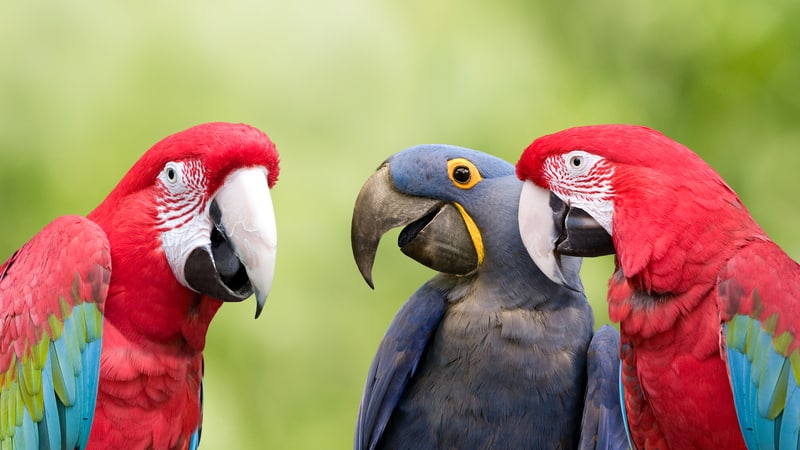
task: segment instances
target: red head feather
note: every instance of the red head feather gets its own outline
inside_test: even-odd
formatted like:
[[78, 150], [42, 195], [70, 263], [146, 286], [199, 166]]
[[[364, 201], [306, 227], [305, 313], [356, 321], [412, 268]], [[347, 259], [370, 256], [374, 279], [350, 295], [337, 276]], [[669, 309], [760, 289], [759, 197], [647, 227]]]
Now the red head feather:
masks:
[[698, 241], [705, 233], [712, 232], [721, 236], [723, 242], [730, 242], [748, 235], [763, 233], [751, 218], [735, 193], [709, 165], [690, 149], [649, 128], [629, 125], [598, 125], [572, 128], [538, 138], [524, 151], [517, 165], [519, 179], [529, 180], [542, 187], [556, 191], [570, 202], [570, 188], [580, 183], [587, 185], [597, 181], [590, 178], [582, 180], [567, 179], [561, 175], [566, 172], [551, 169], [564, 164], [563, 155], [576, 150], [581, 150], [604, 159], [612, 174], [610, 178], [613, 205], [613, 237], [619, 261], [627, 278], [634, 278], [645, 290], [664, 291], [680, 290], [688, 286], [700, 267], [710, 267], [699, 264], [720, 255], [713, 245], [699, 245]]
[[[111, 247], [113, 264], [112, 281], [107, 304], [106, 318], [126, 333], [146, 335], [159, 340], [169, 340], [180, 334], [195, 348], [203, 348], [207, 326], [220, 304], [217, 300], [206, 298], [198, 306], [199, 296], [176, 281], [161, 247], [155, 198], [158, 192], [157, 179], [168, 162], [196, 162], [202, 173], [197, 178], [205, 188], [206, 198], [202, 201], [207, 202], [234, 169], [263, 165], [268, 171], [268, 183], [270, 187], [276, 182], [279, 170], [279, 158], [275, 146], [265, 133], [249, 125], [214, 122], [199, 125], [169, 136], [156, 143], [133, 166], [108, 196], [88, 217], [102, 227], [108, 236]], [[143, 308], [139, 302], [146, 302], [147, 308]]]

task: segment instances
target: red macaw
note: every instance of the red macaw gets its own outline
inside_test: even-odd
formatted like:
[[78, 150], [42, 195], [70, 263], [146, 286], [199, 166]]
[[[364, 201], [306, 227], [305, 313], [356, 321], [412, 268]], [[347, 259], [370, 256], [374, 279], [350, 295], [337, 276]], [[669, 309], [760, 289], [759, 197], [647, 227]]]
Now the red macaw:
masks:
[[[635, 448], [764, 448], [799, 448], [800, 413], [800, 266], [769, 239], [734, 192], [711, 167], [689, 149], [653, 130], [638, 126], [609, 125], [573, 128], [539, 138], [526, 149], [517, 165], [518, 176], [525, 181], [520, 203], [520, 228], [526, 247], [540, 267], [548, 267], [551, 279], [560, 280], [559, 255], [592, 256], [616, 252], [616, 270], [609, 282], [608, 301], [611, 320], [621, 323], [621, 379], [630, 434]], [[527, 206], [534, 184], [551, 190], [552, 234], [538, 232], [543, 215]]]
[[62, 448], [188, 449], [198, 446], [201, 420], [203, 353], [208, 325], [223, 301], [241, 301], [255, 293], [258, 318], [272, 284], [277, 233], [269, 190], [277, 180], [279, 170], [277, 149], [264, 133], [245, 124], [207, 123], [164, 138], [144, 154], [106, 198], [88, 217], [66, 216], [54, 220], [0, 266], [0, 447], [17, 449]]

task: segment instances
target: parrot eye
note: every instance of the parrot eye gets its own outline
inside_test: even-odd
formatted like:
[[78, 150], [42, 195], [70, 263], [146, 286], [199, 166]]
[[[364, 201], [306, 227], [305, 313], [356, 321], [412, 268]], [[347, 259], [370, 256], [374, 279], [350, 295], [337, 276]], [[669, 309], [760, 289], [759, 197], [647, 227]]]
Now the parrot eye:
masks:
[[572, 176], [580, 176], [585, 175], [601, 158], [588, 152], [577, 150], [562, 156], [567, 169]]
[[471, 176], [469, 168], [464, 166], [457, 166], [453, 171], [453, 179], [461, 184], [466, 183], [470, 180]]
[[175, 185], [179, 180], [181, 168], [178, 163], [172, 162], [168, 162], [164, 167], [162, 174], [162, 180], [166, 181], [169, 185]]
[[449, 179], [458, 187], [462, 189], [470, 189], [483, 179], [482, 178], [476, 166], [466, 159], [462, 158], [456, 158], [448, 161]]

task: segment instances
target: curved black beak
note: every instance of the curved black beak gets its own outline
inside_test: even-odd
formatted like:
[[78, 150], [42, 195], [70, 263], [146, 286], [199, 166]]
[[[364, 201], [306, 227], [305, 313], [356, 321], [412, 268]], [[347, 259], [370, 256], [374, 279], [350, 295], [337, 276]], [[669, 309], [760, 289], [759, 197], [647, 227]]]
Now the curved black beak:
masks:
[[398, 245], [403, 253], [428, 267], [441, 272], [453, 274], [467, 274], [479, 266], [479, 255], [461, 212], [453, 205], [438, 200], [404, 194], [397, 190], [392, 182], [388, 163], [384, 163], [364, 184], [355, 202], [351, 226], [351, 241], [354, 257], [360, 272], [369, 286], [374, 287], [371, 273], [380, 238], [392, 228], [405, 226], [398, 238]]
[[550, 197], [550, 206], [553, 212], [553, 217], [555, 232], [558, 237], [555, 243], [555, 252], [564, 255], [586, 257], [594, 257], [607, 255], [615, 253], [613, 241], [609, 234], [592, 216], [580, 208], [567, 206], [561, 199], [551, 192]]
[[189, 255], [185, 264], [184, 271], [187, 283], [196, 291], [219, 300], [229, 302], [237, 302], [245, 300], [254, 293], [254, 289], [248, 277], [244, 266], [237, 256], [221, 222], [221, 215], [217, 201], [212, 201], [210, 208], [210, 214], [214, 227], [211, 233], [210, 246], [196, 247]]

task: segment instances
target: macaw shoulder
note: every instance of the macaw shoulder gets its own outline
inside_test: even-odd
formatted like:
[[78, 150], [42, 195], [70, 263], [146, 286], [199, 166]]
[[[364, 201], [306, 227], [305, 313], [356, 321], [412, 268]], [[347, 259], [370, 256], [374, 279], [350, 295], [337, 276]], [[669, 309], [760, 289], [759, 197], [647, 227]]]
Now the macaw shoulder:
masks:
[[56, 340], [62, 336], [64, 323], [81, 304], [91, 304], [91, 308], [79, 308], [82, 313], [92, 313], [80, 322], [88, 328], [88, 336], [76, 336], [86, 340], [99, 339], [102, 331], [101, 319], [110, 279], [111, 260], [108, 240], [100, 227], [85, 218], [77, 216], [65, 216], [55, 219], [12, 255], [0, 268], [0, 309], [4, 322], [17, 324], [0, 328], [0, 348], [13, 350], [0, 352], [0, 373], [6, 372], [14, 357], [20, 362], [31, 351], [34, 345], [45, 339]]
[[800, 359], [799, 320], [800, 306], [797, 301], [800, 297], [800, 266], [776, 245], [769, 241], [752, 243], [741, 249], [730, 259], [721, 272], [717, 291], [722, 324], [722, 355], [726, 363], [738, 417], [748, 448], [765, 448], [766, 444], [782, 448], [788, 445], [795, 449], [800, 441]]
[[100, 227], [88, 219], [78, 216], [61, 216], [46, 226], [27, 243], [13, 254], [0, 268], [0, 292], [6, 302], [3, 311], [9, 311], [6, 307], [20, 307], [29, 308], [31, 304], [21, 305], [35, 297], [52, 297], [51, 302], [56, 302], [59, 295], [64, 295], [69, 302], [75, 295], [84, 301], [92, 301], [102, 309], [105, 299], [105, 292], [91, 291], [92, 286], [102, 287], [104, 281], [107, 288], [108, 279], [96, 279], [97, 276], [110, 271], [111, 263], [108, 238]]
[[775, 337], [787, 331], [796, 337], [800, 337], [800, 320], [796, 320], [800, 313], [800, 266], [772, 241], [759, 241], [752, 242], [738, 250], [723, 267], [718, 278], [717, 292], [722, 322], [727, 322], [737, 315], [749, 316], [762, 322], [769, 328]]
[[110, 279], [111, 260], [108, 240], [100, 227], [87, 219], [77, 216], [64, 216], [54, 220], [9, 258], [0, 268], [0, 382], [0, 397], [3, 409], [16, 407], [17, 412], [0, 423], [0, 440], [17, 448], [83, 447], [86, 443], [94, 409], [102, 331], [102, 316]]

